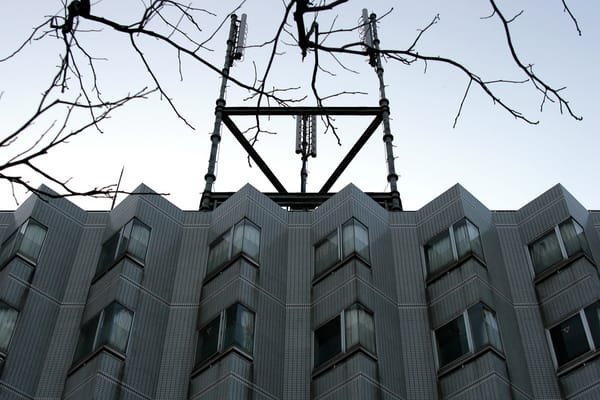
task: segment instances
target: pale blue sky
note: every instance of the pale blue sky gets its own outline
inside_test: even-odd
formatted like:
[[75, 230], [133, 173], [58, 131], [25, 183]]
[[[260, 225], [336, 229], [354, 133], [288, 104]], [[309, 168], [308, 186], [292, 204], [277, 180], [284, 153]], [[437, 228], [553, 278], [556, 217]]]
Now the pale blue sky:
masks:
[[[600, 87], [596, 74], [599, 63], [600, 29], [596, 21], [600, 10], [595, 1], [573, 0], [569, 3], [584, 33], [580, 38], [559, 0], [497, 1], [508, 17], [525, 8], [524, 12], [513, 24], [515, 45], [524, 62], [533, 64], [540, 77], [553, 87], [565, 87], [564, 94], [583, 121], [575, 121], [549, 103], [540, 114], [540, 94], [532, 90], [530, 84], [499, 87], [500, 97], [539, 123], [533, 127], [515, 119], [493, 103], [477, 87], [472, 87], [456, 129], [451, 128], [468, 80], [454, 69], [430, 63], [425, 74], [423, 63], [408, 67], [396, 62], [385, 63], [387, 94], [390, 101], [399, 189], [405, 209], [418, 209], [455, 183], [460, 183], [491, 209], [518, 209], [556, 183], [562, 183], [586, 208], [600, 209], [600, 170], [598, 160], [600, 115], [596, 100]], [[219, 77], [198, 63], [183, 59], [184, 82], [179, 81], [175, 52], [151, 40], [139, 40], [174, 102], [196, 129], [192, 130], [176, 118], [159, 96], [126, 106], [103, 125], [104, 135], [91, 130], [45, 157], [40, 166], [70, 181], [78, 189], [113, 183], [125, 164], [122, 190], [132, 190], [142, 181], [157, 191], [170, 193], [169, 199], [182, 209], [197, 209], [204, 184]], [[382, 14], [394, 6], [394, 11], [379, 25], [382, 47], [403, 49], [412, 41], [417, 29], [426, 25], [438, 12], [441, 20], [423, 39], [418, 48], [422, 54], [443, 56], [457, 59], [487, 80], [523, 78], [507, 59], [508, 52], [496, 19], [481, 20], [492, 11], [487, 1], [441, 1], [400, 2], [384, 0], [372, 2], [370, 11]], [[31, 45], [18, 57], [0, 65], [0, 135], [4, 135], [27, 118], [57, 66], [62, 42], [48, 37]], [[151, 84], [151, 80], [131, 48], [127, 37], [107, 31], [96, 32], [97, 25], [84, 23], [78, 37], [96, 57], [110, 60], [97, 62], [102, 94], [116, 96]], [[300, 160], [294, 153], [294, 121], [277, 117], [263, 125], [279, 134], [262, 136], [256, 148], [290, 191], [299, 191]], [[61, 10], [61, 1], [35, 0], [28, 2], [1, 2], [0, 59], [12, 51], [45, 16]], [[364, 95], [332, 99], [327, 105], [377, 105], [377, 76], [363, 59], [342, 58], [359, 75], [343, 71], [324, 55], [320, 57], [337, 76], [319, 75], [323, 95], [341, 90], [370, 92]], [[248, 168], [243, 150], [223, 127], [216, 191], [235, 191], [248, 181], [262, 191], [275, 191], [256, 167]], [[308, 191], [317, 191], [369, 120], [358, 118], [339, 118], [343, 147], [338, 147], [332, 135], [319, 135], [319, 156], [309, 161]], [[386, 169], [380, 129], [334, 187], [336, 191], [351, 181], [365, 191], [386, 191]], [[248, 44], [262, 43], [272, 37], [284, 11], [280, 0], [248, 0], [240, 11], [248, 14]], [[299, 93], [310, 95], [311, 55], [302, 64], [298, 48], [281, 47], [286, 53], [276, 61], [269, 86], [301, 86]], [[93, 5], [92, 13], [125, 22], [139, 13], [141, 1], [100, 0]], [[253, 80], [253, 60], [260, 72], [266, 64], [266, 50], [252, 49], [232, 71], [232, 75], [247, 82]], [[220, 68], [223, 62], [227, 28], [221, 30], [202, 55]], [[238, 2], [223, 1], [210, 7], [219, 17], [201, 17], [206, 36]], [[352, 0], [340, 8], [338, 26], [356, 23], [364, 3]], [[15, 209], [9, 185], [0, 181], [0, 209]], [[246, 91], [231, 85], [227, 95], [228, 105], [245, 105]], [[74, 199], [86, 209], [108, 209], [111, 200]], [[52, 119], [37, 124], [31, 135], [44, 130]], [[0, 162], [10, 158], [10, 149], [0, 151]], [[321, 30], [326, 29], [332, 16], [323, 15]], [[315, 105], [313, 97], [302, 104]], [[254, 121], [239, 119], [241, 126]], [[18, 198], [22, 201], [27, 196], [19, 191]], [[34, 185], [42, 181], [29, 177]]]

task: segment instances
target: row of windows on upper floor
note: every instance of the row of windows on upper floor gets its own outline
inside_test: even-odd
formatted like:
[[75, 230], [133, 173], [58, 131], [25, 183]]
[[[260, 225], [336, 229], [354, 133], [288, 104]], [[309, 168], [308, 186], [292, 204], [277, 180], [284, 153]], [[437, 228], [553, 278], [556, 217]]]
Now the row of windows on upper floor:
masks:
[[[484, 255], [478, 228], [467, 219], [462, 219], [434, 237], [423, 245], [423, 251], [428, 280], [434, 279], [451, 269], [461, 264], [464, 259], [473, 256], [484, 263]], [[534, 275], [539, 276], [556, 266], [562, 266], [564, 261], [580, 254], [586, 254], [591, 260], [591, 254], [582, 227], [573, 219], [568, 219], [540, 237], [528, 246]], [[314, 247], [315, 277], [319, 278], [342, 264], [350, 257], [357, 257], [368, 265], [370, 261], [369, 248], [369, 233], [367, 227], [355, 219], [351, 219], [316, 243]], [[258, 265], [260, 250], [260, 228], [249, 220], [243, 219], [211, 243], [208, 257], [206, 278], [210, 278], [218, 273], [232, 261], [241, 255]], [[126, 255], [143, 265], [150, 237], [151, 228], [134, 218], [117, 231], [103, 244], [96, 270], [95, 278], [99, 277]], [[19, 255], [35, 265], [46, 235], [47, 228], [30, 218], [2, 244], [0, 255], [0, 268], [15, 255]]]

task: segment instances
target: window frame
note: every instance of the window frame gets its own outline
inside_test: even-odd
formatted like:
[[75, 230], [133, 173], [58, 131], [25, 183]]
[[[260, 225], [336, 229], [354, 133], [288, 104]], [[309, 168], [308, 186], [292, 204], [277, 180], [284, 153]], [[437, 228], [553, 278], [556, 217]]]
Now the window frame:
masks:
[[[106, 350], [122, 359], [126, 358], [127, 352], [130, 347], [130, 343], [131, 333], [133, 329], [135, 316], [135, 312], [117, 301], [113, 301], [106, 306], [96, 314], [83, 323], [80, 327], [78, 340], [74, 351], [71, 372], [87, 362], [101, 351]], [[130, 322], [126, 340], [125, 341], [125, 350], [122, 351], [110, 343], [99, 343], [105, 326], [106, 313], [108, 309], [115, 306], [120, 307], [128, 312], [130, 316]], [[89, 351], [82, 354], [78, 354], [83, 329], [95, 319], [98, 319], [95, 326], [91, 348]]]
[[[199, 373], [212, 365], [226, 355], [233, 351], [241, 355], [250, 361], [253, 361], [253, 357], [256, 344], [256, 312], [246, 305], [240, 302], [236, 302], [223, 309], [216, 315], [196, 330], [196, 343], [194, 355], [194, 365], [192, 375], [193, 376]], [[227, 337], [227, 313], [235, 307], [241, 307], [252, 316], [252, 348], [250, 352], [234, 343], [226, 343]], [[216, 350], [200, 360], [198, 359], [200, 340], [200, 333], [218, 320], [218, 326]]]
[[[491, 350], [504, 359], [504, 344], [502, 338], [500, 326], [496, 313], [493, 309], [483, 302], [480, 301], [469, 306], [463, 311], [437, 328], [432, 330], [432, 338], [434, 345], [435, 361], [438, 372], [438, 376], [443, 375], [461, 366], [484, 353]], [[453, 359], [441, 364], [440, 356], [439, 341], [437, 336], [437, 332], [462, 317], [467, 343], [467, 351]], [[473, 322], [471, 319], [470, 311], [477, 307], [481, 307], [485, 316], [485, 311], [493, 315], [497, 330], [498, 340], [501, 348], [496, 347], [488, 337], [488, 342], [477, 345], [474, 338]]]
[[[314, 273], [313, 284], [319, 281], [333, 271], [341, 267], [350, 259], [357, 258], [370, 268], [371, 264], [371, 242], [368, 227], [355, 217], [352, 217], [332, 231], [316, 242], [313, 246]], [[335, 260], [321, 267], [317, 263], [317, 253], [319, 248], [330, 241], [333, 237], [337, 247], [336, 250], [337, 254]], [[366, 259], [356, 248], [356, 225], [364, 229], [367, 238], [366, 255]], [[344, 255], [346, 249], [344, 247], [345, 243], [344, 228], [350, 224], [353, 224], [353, 248], [349, 251], [347, 255]]]
[[[357, 352], [362, 352], [374, 360], [377, 361], [377, 344], [375, 328], [375, 320], [374, 313], [360, 302], [355, 302], [341, 311], [331, 318], [321, 324], [313, 330], [313, 350], [312, 354], [313, 376], [318, 374], [338, 364]], [[356, 343], [348, 345], [347, 330], [348, 330], [346, 314], [356, 308], [362, 309], [366, 314], [370, 316], [370, 321], [373, 328], [372, 335], [373, 348], [372, 350], [362, 343], [360, 339], [360, 332]], [[317, 355], [317, 331], [339, 318], [339, 333], [340, 351], [333, 354], [317, 363], [318, 356]]]
[[[569, 315], [545, 329], [546, 333], [546, 336], [552, 358], [557, 374], [561, 375], [600, 355], [600, 338], [599, 343], [595, 343], [591, 327], [587, 317], [586, 310], [592, 307], [596, 307], [600, 308], [600, 300], [597, 300], [581, 308], [576, 312]], [[578, 316], [584, 332], [588, 347], [588, 350], [560, 364], [558, 363], [558, 359], [551, 331], [576, 316]]]
[[[143, 268], [145, 267], [147, 254], [150, 242], [152, 228], [134, 216], [134, 218], [132, 218], [111, 235], [102, 243], [99, 257], [96, 266], [96, 270], [92, 282], [93, 283], [117, 265], [125, 258], [132, 260], [137, 265]], [[147, 243], [145, 245], [144, 254], [143, 258], [138, 257], [130, 252], [129, 245], [121, 252], [120, 250], [126, 231], [130, 225], [129, 234], [132, 232], [135, 224], [137, 224], [146, 229], [148, 233]], [[115, 247], [112, 255], [104, 256], [105, 246], [116, 238], [117, 239]], [[107, 261], [103, 259], [108, 256]]]
[[[262, 248], [262, 239], [261, 241], [262, 232], [261, 227], [247, 218], [243, 218], [225, 231], [210, 243], [207, 257], [206, 266], [205, 282], [214, 278], [240, 258], [244, 258], [257, 268], [260, 264], [260, 255]], [[246, 224], [255, 228], [258, 233], [258, 246], [256, 258], [245, 251], [244, 246], [246, 238], [245, 234]], [[229, 239], [227, 254], [225, 258], [217, 264], [211, 266], [211, 255], [218, 244], [228, 237]], [[238, 251], [234, 252], [236, 230], [243, 225], [244, 232], [242, 235], [242, 246]]]
[[[585, 230], [581, 224], [574, 217], [569, 217], [551, 228], [547, 230], [526, 245], [530, 269], [535, 282], [538, 282], [552, 275], [556, 272], [568, 266], [581, 257], [585, 257], [594, 264]], [[533, 247], [552, 235], [558, 243], [561, 258], [549, 265], [537, 268], [533, 252]], [[570, 254], [567, 249], [561, 228], [568, 223], [572, 223], [576, 229], [578, 226], [581, 230], [581, 236], [583, 237], [585, 245], [580, 244], [579, 248], [574, 252]]]
[[[0, 260], [0, 270], [10, 263], [11, 260], [18, 256], [32, 266], [36, 266], [38, 262], [44, 246], [48, 232], [48, 227], [42, 224], [34, 218], [29, 218], [5, 239], [0, 246], [0, 258], [4, 258], [4, 260]], [[24, 254], [21, 248], [25, 236], [30, 224], [36, 225], [44, 230], [44, 236], [37, 250], [35, 257], [31, 257], [26, 254]]]
[[[478, 261], [480, 265], [486, 268], [485, 255], [481, 232], [478, 226], [466, 217], [462, 217], [447, 228], [436, 234], [421, 246], [421, 251], [424, 268], [424, 272], [426, 277], [426, 282], [428, 285], [454, 269], [459, 267], [467, 260], [472, 258]], [[448, 237], [450, 241], [450, 245], [453, 258], [446, 263], [438, 267], [434, 271], [430, 270], [430, 263], [428, 255], [428, 248], [432, 247], [432, 243], [438, 241], [443, 237]], [[480, 254], [472, 247], [473, 238], [469, 238], [470, 247], [465, 254], [459, 256], [459, 251], [456, 236], [456, 228], [464, 222], [468, 231], [469, 224], [477, 230], [477, 238], [481, 254]]]

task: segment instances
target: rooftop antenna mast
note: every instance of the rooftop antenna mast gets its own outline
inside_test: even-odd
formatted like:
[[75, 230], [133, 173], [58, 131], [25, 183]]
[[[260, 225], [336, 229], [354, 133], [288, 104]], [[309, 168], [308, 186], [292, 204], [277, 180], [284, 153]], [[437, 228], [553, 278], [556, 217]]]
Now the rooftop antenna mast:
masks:
[[247, 32], [246, 14], [242, 14], [239, 20], [236, 14], [232, 14], [229, 36], [227, 42], [227, 48], [225, 58], [224, 66], [221, 73], [222, 77], [219, 97], [216, 102], [214, 129], [211, 135], [211, 149], [209, 159], [208, 170], [205, 176], [205, 187], [203, 192], [200, 206], [200, 210], [210, 210], [212, 203], [211, 196], [213, 189], [213, 185], [216, 179], [215, 173], [217, 161], [218, 150], [221, 139], [221, 128], [223, 117], [223, 110], [226, 104], [225, 95], [230, 68], [234, 65], [234, 60], [241, 60], [243, 57]]
[[301, 175], [301, 193], [306, 193], [306, 183], [308, 175], [307, 167], [308, 157], [316, 157], [317, 153], [317, 131], [316, 127], [317, 123], [317, 116], [313, 114], [314, 115], [296, 115], [296, 154], [301, 154], [302, 164]]
[[397, 187], [398, 176], [395, 171], [395, 165], [393, 151], [393, 136], [391, 133], [389, 118], [389, 102], [385, 94], [384, 71], [381, 61], [381, 55], [379, 46], [380, 42], [378, 37], [377, 28], [377, 19], [376, 14], [372, 13], [369, 15], [367, 9], [363, 9], [361, 21], [361, 39], [369, 57], [369, 63], [375, 70], [377, 74], [379, 82], [379, 91], [380, 97], [379, 104], [382, 110], [382, 119], [384, 131], [383, 140], [385, 145], [386, 157], [386, 161], [388, 169], [388, 174], [387, 179], [390, 186], [390, 190], [392, 198], [392, 210], [401, 210], [401, 205], [400, 196]]

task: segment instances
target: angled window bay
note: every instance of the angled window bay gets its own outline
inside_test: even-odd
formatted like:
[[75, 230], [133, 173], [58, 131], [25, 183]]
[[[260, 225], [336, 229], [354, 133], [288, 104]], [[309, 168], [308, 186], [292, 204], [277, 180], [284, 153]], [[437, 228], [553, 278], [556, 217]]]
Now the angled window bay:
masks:
[[211, 244], [208, 257], [207, 270], [207, 276], [212, 276], [226, 266], [231, 260], [240, 255], [244, 255], [257, 263], [259, 262], [260, 246], [260, 228], [249, 220], [244, 219], [224, 233]]
[[73, 364], [77, 364], [91, 354], [104, 346], [124, 356], [126, 352], [133, 319], [133, 312], [129, 310], [117, 302], [113, 302], [98, 314], [85, 323], [81, 327], [79, 340], [76, 349], [74, 357]]
[[16, 255], [20, 256], [29, 262], [35, 265], [37, 262], [48, 229], [33, 219], [29, 219], [2, 244], [0, 255], [0, 268]]
[[349, 353], [356, 349], [361, 349], [366, 350], [368, 354], [376, 355], [375, 336], [373, 314], [360, 304], [357, 303], [344, 310], [334, 318], [323, 324], [314, 331], [314, 340], [315, 344], [314, 363], [315, 369], [325, 364], [341, 355]]
[[446, 230], [440, 233], [426, 243], [423, 247], [428, 276], [438, 275], [458, 264], [459, 261], [470, 255], [474, 255], [483, 261], [484, 259], [483, 250], [480, 237], [479, 229], [467, 219], [463, 219], [452, 225]]
[[197, 342], [195, 361], [196, 369], [201, 368], [219, 355], [224, 353], [233, 348], [250, 358], [252, 357], [254, 344], [254, 326], [255, 314], [246, 307], [239, 303], [235, 303], [226, 309], [220, 312], [218, 316], [198, 330], [198, 344]]
[[589, 248], [583, 229], [575, 220], [571, 218], [557, 226], [529, 245], [529, 250], [535, 274], [537, 275], [564, 261], [581, 254], [585, 254], [591, 258], [591, 254]]
[[501, 352], [503, 351], [498, 324], [494, 312], [488, 308], [482, 303], [478, 303], [462, 313], [456, 318], [435, 330], [435, 337], [438, 363], [439, 369], [452, 364], [456, 361], [464, 359], [469, 354], [474, 354], [484, 348], [489, 346]]
[[349, 257], [356, 255], [367, 263], [370, 263], [369, 244], [369, 236], [368, 229], [356, 219], [352, 218], [316, 244], [314, 249], [315, 261], [315, 277], [322, 275]]
[[143, 265], [145, 261], [150, 235], [150, 228], [137, 219], [133, 219], [115, 233], [103, 244], [95, 275], [98, 276], [107, 271], [126, 255], [132, 259]]

